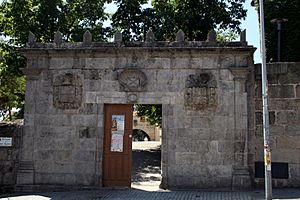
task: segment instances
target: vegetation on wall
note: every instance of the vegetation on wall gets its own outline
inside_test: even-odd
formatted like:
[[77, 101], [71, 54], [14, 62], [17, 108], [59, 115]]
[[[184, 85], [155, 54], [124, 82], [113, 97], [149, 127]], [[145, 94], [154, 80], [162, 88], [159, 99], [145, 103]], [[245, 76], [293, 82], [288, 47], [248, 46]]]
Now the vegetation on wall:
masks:
[[[281, 61], [286, 62], [300, 62], [300, 26], [300, 11], [300, 0], [265, 0], [264, 7], [265, 22], [266, 42], [266, 52], [267, 62], [277, 62], [277, 44], [278, 40], [277, 33], [277, 24], [271, 23], [271, 20], [276, 19], [284, 19], [289, 20], [282, 23], [281, 57]], [[253, 0], [252, 5], [258, 9], [259, 5], [257, 0]]]

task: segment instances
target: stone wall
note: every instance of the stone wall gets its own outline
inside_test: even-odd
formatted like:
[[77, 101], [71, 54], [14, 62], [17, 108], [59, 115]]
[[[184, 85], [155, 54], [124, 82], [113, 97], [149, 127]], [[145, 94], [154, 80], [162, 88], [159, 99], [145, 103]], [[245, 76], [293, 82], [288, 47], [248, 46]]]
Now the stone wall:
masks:
[[20, 148], [22, 136], [22, 127], [20, 124], [16, 123], [0, 123], [0, 137], [8, 138], [12, 138], [12, 146], [0, 146], [0, 192], [9, 192], [13, 190], [16, 183], [16, 178], [18, 167]]
[[120, 34], [116, 34], [114, 43], [91, 43], [91, 35], [87, 32], [82, 43], [63, 43], [59, 32], [55, 37], [55, 43], [47, 44], [36, 43], [33, 34], [29, 38], [28, 47], [22, 51], [27, 58], [27, 68], [23, 70], [27, 75], [24, 137], [20, 165], [17, 180], [17, 185], [54, 185], [77, 186], [102, 186], [103, 134], [103, 108], [105, 104], [162, 104], [162, 188], [211, 188], [236, 189], [249, 188], [251, 184], [248, 145], [250, 103], [252, 79], [247, 81], [253, 70], [253, 53], [255, 49], [244, 41], [227, 43], [219, 43], [215, 41], [215, 34], [210, 33], [207, 41], [185, 41], [181, 30], [175, 42], [160, 42], [154, 41], [153, 33], [148, 33], [146, 42], [123, 43]]
[[[267, 65], [268, 73], [269, 104], [270, 128], [272, 159], [272, 163], [281, 163], [288, 164], [288, 178], [273, 178], [273, 185], [276, 187], [300, 187], [300, 115], [300, 63], [273, 63]], [[254, 154], [254, 161], [263, 161], [263, 141], [262, 118], [261, 82], [261, 74], [260, 65], [256, 65], [255, 76], [256, 88], [255, 105], [256, 127], [255, 136], [251, 142], [252, 146], [251, 150]], [[255, 178], [255, 186], [263, 186], [263, 178]], [[275, 168], [272, 173], [276, 173]], [[253, 166], [252, 165], [254, 171], [254, 164]]]

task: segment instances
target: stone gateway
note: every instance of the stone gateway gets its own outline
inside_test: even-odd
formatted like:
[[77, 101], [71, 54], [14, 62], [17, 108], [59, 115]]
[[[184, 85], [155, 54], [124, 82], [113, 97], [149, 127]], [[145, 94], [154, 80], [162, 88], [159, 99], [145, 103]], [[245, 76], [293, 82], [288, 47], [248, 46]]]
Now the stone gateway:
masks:
[[[255, 157], [251, 142], [255, 140], [255, 78], [253, 56], [255, 49], [243, 40], [239, 42], [216, 42], [211, 32], [207, 41], [185, 41], [183, 32], [179, 30], [178, 41], [173, 42], [155, 41], [154, 33], [148, 32], [145, 42], [124, 43], [119, 32], [115, 37], [116, 41], [111, 43], [99, 43], [90, 41], [92, 37], [90, 33], [86, 33], [84, 41], [80, 43], [63, 43], [60, 32], [56, 34], [54, 43], [45, 44], [37, 43], [32, 37], [27, 47], [20, 51], [27, 57], [27, 66], [25, 70], [27, 81], [24, 132], [17, 179], [17, 187], [65, 186], [76, 187], [102, 187], [104, 183], [104, 140], [107, 105], [129, 105], [134, 103], [141, 104], [162, 104], [162, 188], [189, 188], [238, 190], [251, 188], [254, 183], [254, 163], [263, 159]], [[124, 133], [114, 129], [114, 137], [126, 136], [127, 126], [125, 121]], [[128, 119], [121, 113], [112, 113], [122, 121]], [[121, 146], [126, 151], [125, 141]]]

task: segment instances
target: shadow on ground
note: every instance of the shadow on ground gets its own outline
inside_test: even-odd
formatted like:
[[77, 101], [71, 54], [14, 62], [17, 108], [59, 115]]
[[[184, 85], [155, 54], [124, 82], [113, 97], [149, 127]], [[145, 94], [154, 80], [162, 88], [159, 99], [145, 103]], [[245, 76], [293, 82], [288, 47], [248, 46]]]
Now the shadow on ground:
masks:
[[161, 150], [159, 149], [149, 149], [145, 150], [133, 150], [132, 155], [132, 182], [134, 183], [138, 182], [157, 181], [161, 181]]

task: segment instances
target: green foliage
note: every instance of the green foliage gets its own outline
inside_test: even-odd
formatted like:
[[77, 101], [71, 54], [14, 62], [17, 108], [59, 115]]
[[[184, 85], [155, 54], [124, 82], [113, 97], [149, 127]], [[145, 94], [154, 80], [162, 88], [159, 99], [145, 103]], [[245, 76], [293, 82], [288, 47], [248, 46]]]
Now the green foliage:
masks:
[[181, 29], [185, 32], [189, 40], [206, 40], [207, 34], [212, 28], [217, 29], [226, 30], [228, 29], [234, 32], [239, 32], [240, 30], [239, 26], [241, 22], [240, 21], [246, 17], [246, 10], [243, 9], [243, 4], [245, 0], [194, 0], [152, 0], [153, 8], [142, 9], [141, 4], [145, 3], [145, 0], [117, 0], [115, 1], [119, 8], [112, 18], [114, 28], [122, 31], [126, 40], [142, 40], [146, 32], [152, 27], [157, 40], [164, 40], [175, 39], [176, 32]]
[[176, 30], [182, 29], [186, 33], [189, 40], [206, 40], [207, 34], [209, 30], [218, 28], [222, 30], [229, 29], [233, 31], [240, 31], [239, 25], [241, 20], [245, 18], [246, 14], [246, 10], [243, 9], [243, 4], [246, 0], [201, 0], [203, 1], [195, 0], [153, 0], [153, 5], [157, 12], [159, 16], [163, 18], [163, 23], [162, 27], [171, 27], [166, 30], [164, 34], [168, 37], [175, 37]]
[[138, 104], [134, 106], [136, 106], [137, 114], [139, 116], [146, 116], [146, 120], [152, 125], [154, 125], [161, 126], [162, 118], [162, 106], [160, 105], [144, 105]]
[[161, 20], [157, 16], [153, 8], [148, 8], [142, 9], [142, 5], [147, 3], [147, 0], [114, 0], [114, 2], [118, 8], [116, 12], [112, 16], [112, 26], [114, 31], [121, 31], [123, 35], [124, 41], [142, 41], [148, 30], [152, 28], [154, 32], [158, 31], [158, 27], [161, 23]]
[[[267, 62], [276, 61], [277, 55], [277, 25], [271, 22], [272, 19], [283, 18], [289, 20], [283, 23], [282, 28], [283, 29], [282, 34], [281, 61], [286, 62], [300, 62], [300, 26], [300, 11], [300, 0], [266, 0], [264, 4], [265, 26], [266, 48], [266, 52]], [[259, 5], [257, 0], [253, 0], [252, 5], [258, 9]]]
[[48, 42], [53, 41], [54, 33], [58, 30], [63, 33], [64, 39], [67, 41], [82, 41], [82, 36], [85, 31], [88, 30], [93, 34], [95, 41], [102, 41], [107, 39], [106, 37], [108, 33], [109, 29], [102, 27], [103, 21], [107, 20], [107, 15], [104, 11], [104, 6], [105, 0], [25, 0], [11, 0], [9, 1], [4, 1], [0, 6], [0, 30], [3, 30], [3, 34], [6, 36], [12, 37], [15, 43], [19, 45], [24, 45], [27, 41], [28, 32], [30, 31], [36, 36], [38, 41], [43, 42]]
[[23, 108], [24, 101], [25, 81], [24, 77], [18, 68], [25, 67], [25, 59], [17, 52], [15, 47], [23, 46], [26, 44], [29, 31], [34, 34], [39, 42], [52, 42], [56, 31], [60, 31], [63, 35], [63, 39], [70, 42], [75, 41], [82, 41], [83, 33], [88, 29], [93, 35], [93, 41], [105, 41], [110, 36], [110, 28], [103, 28], [103, 21], [107, 20], [108, 16], [104, 11], [104, 6], [105, 0], [18, 0], [7, 0], [0, 3], [0, 36], [6, 36], [11, 40], [6, 43], [1, 42], [0, 56], [1, 54], [0, 73], [1, 86], [0, 91], [0, 109], [2, 113], [9, 111], [13, 108]]
[[14, 47], [7, 44], [8, 43], [1, 42], [0, 45], [0, 110], [2, 115], [7, 112], [9, 112], [9, 118], [12, 119], [11, 112], [11, 108], [18, 108], [22, 110], [24, 106], [25, 82], [24, 76], [20, 70], [20, 68], [25, 66], [25, 59], [18, 53]]
[[238, 36], [237, 34], [231, 31], [217, 31], [217, 41], [222, 42], [227, 42], [234, 41]]

